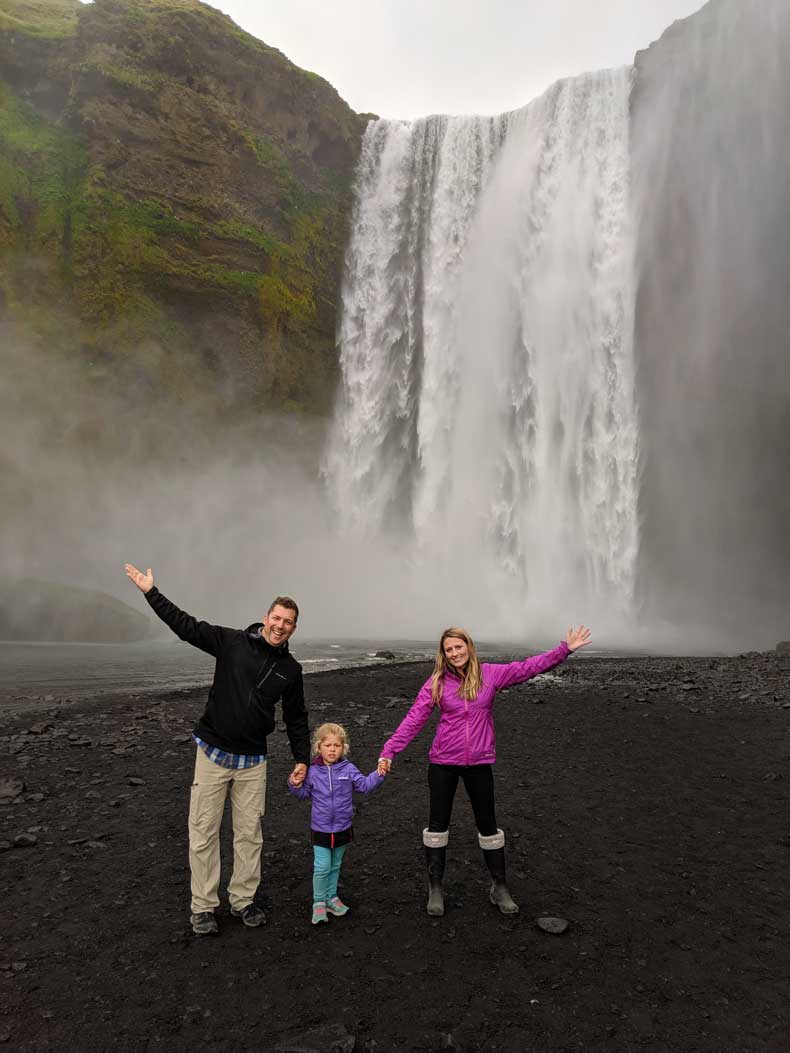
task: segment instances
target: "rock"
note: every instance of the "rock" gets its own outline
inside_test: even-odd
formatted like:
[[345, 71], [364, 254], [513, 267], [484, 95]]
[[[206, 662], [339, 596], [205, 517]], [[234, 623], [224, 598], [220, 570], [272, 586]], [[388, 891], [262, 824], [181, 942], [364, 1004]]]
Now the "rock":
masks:
[[[135, 608], [103, 592], [55, 582], [33, 579], [3, 582], [0, 588], [0, 638], [11, 640], [66, 641], [83, 642], [131, 642], [146, 639], [150, 634], [150, 620]], [[55, 695], [49, 694], [43, 697], [45, 702], [55, 702]]]
[[25, 788], [25, 783], [21, 779], [7, 778], [0, 779], [0, 802], [5, 803], [11, 802], [23, 792]]
[[775, 649], [777, 653], [784, 654], [790, 654], [790, 641], [781, 641], [777, 643], [777, 644]]
[[9, 850], [13, 847], [10, 841], [4, 840], [0, 840], [0, 852], [4, 852]]
[[353, 1053], [356, 1045], [356, 1039], [354, 1035], [349, 1033], [341, 1024], [330, 1024], [313, 1030], [298, 1033], [279, 1043], [274, 1048], [276, 1053]]
[[40, 792], [27, 795], [27, 801], [34, 803], [39, 803], [44, 800], [46, 795]]
[[38, 843], [38, 839], [34, 834], [28, 833], [23, 833], [15, 837], [13, 843], [15, 847], [30, 847], [34, 846]]
[[389, 660], [393, 660], [397, 657], [392, 651], [386, 650], [383, 650], [375, 652], [374, 657]]
[[130, 777], [128, 781], [129, 781], [129, 785], [134, 786], [144, 786], [146, 781], [141, 778], [137, 777]]
[[53, 727], [53, 723], [41, 721], [43, 722], [37, 722], [28, 729], [30, 734], [40, 735], [44, 733]]
[[562, 918], [549, 916], [536, 918], [536, 924], [538, 928], [547, 933], [558, 935], [562, 934], [568, 929], [569, 925], [568, 921]]

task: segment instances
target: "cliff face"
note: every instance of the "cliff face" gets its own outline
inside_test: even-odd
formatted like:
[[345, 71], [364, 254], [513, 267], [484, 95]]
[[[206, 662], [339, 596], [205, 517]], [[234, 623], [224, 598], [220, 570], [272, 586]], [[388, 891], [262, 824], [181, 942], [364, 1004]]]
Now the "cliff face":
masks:
[[0, 0], [0, 304], [6, 329], [14, 341], [81, 364], [88, 384], [129, 385], [149, 397], [159, 392], [204, 405], [245, 405], [326, 412], [335, 376], [335, 309], [357, 151], [368, 118], [354, 114], [325, 80], [294, 67], [283, 55], [240, 30], [230, 19], [196, 0], [98, 0], [87, 7], [73, 0]]
[[786, 538], [790, 525], [790, 488], [786, 485], [790, 451], [790, 311], [790, 168], [788, 164], [790, 76], [790, 9], [784, 0], [763, 0], [758, 4], [714, 0], [697, 14], [673, 26], [653, 46], [637, 55], [631, 123], [639, 279], [636, 326], [641, 443], [643, 458], [641, 514], [644, 600], [673, 618], [678, 612], [715, 620], [781, 617], [786, 610], [790, 563]]

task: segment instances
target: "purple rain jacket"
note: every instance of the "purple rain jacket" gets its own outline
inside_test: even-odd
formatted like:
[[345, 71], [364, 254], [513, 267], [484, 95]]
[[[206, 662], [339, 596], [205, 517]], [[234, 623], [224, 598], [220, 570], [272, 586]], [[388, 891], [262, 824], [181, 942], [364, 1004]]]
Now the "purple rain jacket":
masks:
[[312, 799], [311, 828], [316, 831], [330, 833], [343, 831], [351, 827], [353, 822], [353, 792], [367, 794], [378, 788], [385, 778], [374, 771], [365, 777], [347, 758], [328, 766], [319, 755], [312, 760], [303, 784], [297, 787], [288, 782], [288, 790], [298, 799]]
[[[467, 701], [458, 695], [461, 679], [452, 674], [445, 674], [439, 708], [439, 724], [428, 756], [431, 763], [467, 766], [494, 763], [496, 759], [493, 703], [497, 691], [523, 682], [556, 667], [572, 653], [564, 641], [551, 651], [520, 661], [504, 664], [481, 663], [482, 685], [475, 699]], [[430, 678], [421, 688], [412, 706], [394, 733], [381, 749], [380, 757], [391, 759], [405, 748], [425, 726], [434, 708], [431, 696], [431, 682]]]

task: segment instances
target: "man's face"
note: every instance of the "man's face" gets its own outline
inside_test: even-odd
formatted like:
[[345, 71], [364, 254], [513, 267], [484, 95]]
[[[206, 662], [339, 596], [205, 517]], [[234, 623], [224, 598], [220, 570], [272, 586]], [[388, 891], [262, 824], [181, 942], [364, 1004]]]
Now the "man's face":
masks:
[[296, 629], [296, 611], [276, 604], [271, 611], [264, 617], [262, 633], [267, 642], [274, 646], [281, 646], [290, 638]]

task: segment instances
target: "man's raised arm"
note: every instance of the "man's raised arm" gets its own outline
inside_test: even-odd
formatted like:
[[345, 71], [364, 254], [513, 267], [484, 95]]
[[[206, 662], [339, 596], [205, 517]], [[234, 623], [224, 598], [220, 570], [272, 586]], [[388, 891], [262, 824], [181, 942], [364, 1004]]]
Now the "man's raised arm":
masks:
[[216, 657], [223, 648], [225, 637], [233, 634], [234, 630], [228, 629], [198, 620], [180, 609], [162, 594], [154, 584], [154, 576], [151, 567], [144, 573], [128, 562], [125, 567], [126, 576], [138, 587], [157, 616], [182, 640]]

